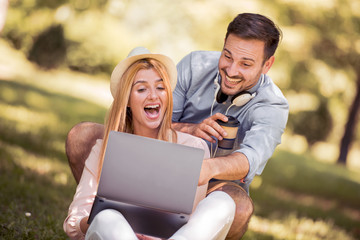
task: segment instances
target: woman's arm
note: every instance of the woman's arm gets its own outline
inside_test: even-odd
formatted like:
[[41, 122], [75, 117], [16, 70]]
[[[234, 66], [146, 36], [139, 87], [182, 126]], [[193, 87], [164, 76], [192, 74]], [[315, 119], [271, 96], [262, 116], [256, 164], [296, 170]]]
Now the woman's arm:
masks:
[[88, 158], [85, 163], [85, 165], [80, 181], [78, 185], [72, 202], [69, 208], [68, 215], [64, 222], [63, 227], [70, 239], [83, 239], [88, 227], [87, 220], [90, 213], [91, 209], [97, 190], [98, 162], [99, 155], [102, 143], [102, 140], [97, 140], [96, 144], [94, 145]]

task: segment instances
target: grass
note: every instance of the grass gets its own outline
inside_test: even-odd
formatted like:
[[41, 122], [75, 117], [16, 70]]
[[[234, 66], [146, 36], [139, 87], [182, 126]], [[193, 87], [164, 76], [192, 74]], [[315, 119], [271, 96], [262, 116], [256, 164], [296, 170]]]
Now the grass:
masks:
[[[66, 217], [67, 209], [75, 190], [75, 183], [71, 175], [64, 152], [64, 143], [66, 135], [71, 126], [78, 122], [88, 120], [102, 122], [106, 111], [104, 107], [65, 95], [52, 93], [24, 83], [5, 81], [0, 81], [0, 123], [0, 197], [1, 201], [0, 208], [0, 238], [7, 239], [66, 239], [62, 229], [62, 221]], [[15, 97], [9, 98], [11, 90], [16, 93]]]
[[[0, 43], [0, 51], [8, 54], [5, 62], [4, 55], [0, 56], [0, 68], [7, 68], [6, 74], [0, 71], [0, 219], [0, 239], [67, 239], [61, 227], [76, 188], [64, 152], [64, 143], [67, 132], [75, 124], [81, 121], [89, 121], [102, 122], [106, 111], [106, 104], [96, 98], [97, 92], [93, 90], [108, 91], [98, 87], [91, 90], [91, 86], [107, 86], [108, 82], [100, 81], [88, 76], [89, 80], [85, 81], [87, 76], [62, 70], [50, 72], [44, 72], [35, 68], [27, 63], [22, 56], [7, 49]], [[250, 222], [249, 229], [243, 239], [360, 239], [360, 177], [358, 173], [341, 166], [320, 162], [310, 155], [298, 155], [285, 150], [277, 150], [261, 176], [255, 178], [250, 190], [255, 206], [255, 213]], [[22, 66], [22, 72], [11, 66]]]

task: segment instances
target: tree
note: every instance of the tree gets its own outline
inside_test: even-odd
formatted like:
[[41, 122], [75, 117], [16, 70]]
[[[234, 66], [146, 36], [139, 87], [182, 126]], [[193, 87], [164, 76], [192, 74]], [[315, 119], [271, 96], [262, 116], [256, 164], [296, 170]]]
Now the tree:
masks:
[[347, 157], [349, 149], [353, 140], [357, 122], [357, 117], [359, 113], [360, 105], [360, 53], [359, 49], [360, 27], [360, 20], [359, 16], [351, 15], [353, 2], [337, 0], [337, 8], [323, 13], [321, 19], [314, 19], [311, 24], [317, 28], [322, 39], [313, 45], [313, 50], [316, 58], [321, 59], [334, 68], [341, 68], [353, 71], [356, 90], [355, 96], [351, 104], [344, 131], [340, 144], [340, 152], [337, 163], [346, 164]]
[[[315, 125], [324, 128], [330, 128], [332, 124], [327, 124], [323, 121], [327, 115], [325, 107], [329, 107], [326, 102], [326, 98], [335, 98], [344, 99], [348, 93], [338, 94], [330, 96], [324, 96], [320, 89], [327, 82], [333, 81], [336, 78], [328, 74], [333, 79], [329, 79], [316, 73], [316, 64], [320, 62], [333, 72], [340, 71], [345, 72], [347, 78], [352, 80], [347, 89], [356, 90], [351, 104], [349, 104], [349, 110], [342, 138], [341, 139], [339, 149], [338, 163], [346, 164], [346, 161], [350, 146], [354, 139], [360, 105], [360, 16], [357, 12], [358, 8], [358, 1], [344, 0], [336, 0], [332, 1], [313, 2], [312, 7], [308, 7], [306, 2], [302, 2], [292, 1], [285, 3], [277, 1], [279, 22], [289, 28], [295, 29], [298, 35], [294, 38], [302, 44], [297, 53], [291, 50], [285, 50], [288, 56], [284, 52], [282, 57], [288, 58], [287, 64], [283, 66], [288, 69], [290, 78], [289, 89], [314, 95], [320, 102], [319, 108], [315, 111], [292, 114], [289, 119], [290, 126], [294, 132], [305, 136], [311, 146], [314, 141], [323, 140], [326, 136], [326, 131], [319, 131], [318, 127], [312, 128], [319, 136], [312, 134], [304, 124], [308, 125], [315, 119], [322, 120]], [[295, 42], [291, 47], [297, 47]], [[312, 116], [311, 114], [317, 114], [317, 117]], [[331, 118], [337, 118], [334, 114]], [[311, 118], [306, 117], [306, 115], [311, 116]], [[296, 118], [300, 117], [303, 121]]]

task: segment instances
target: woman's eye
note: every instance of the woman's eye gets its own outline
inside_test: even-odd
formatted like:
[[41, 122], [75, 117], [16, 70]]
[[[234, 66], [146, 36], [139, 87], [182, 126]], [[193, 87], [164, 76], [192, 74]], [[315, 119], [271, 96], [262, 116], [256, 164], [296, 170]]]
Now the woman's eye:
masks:
[[136, 90], [140, 93], [143, 92], [144, 92], [147, 90], [144, 88], [140, 88]]

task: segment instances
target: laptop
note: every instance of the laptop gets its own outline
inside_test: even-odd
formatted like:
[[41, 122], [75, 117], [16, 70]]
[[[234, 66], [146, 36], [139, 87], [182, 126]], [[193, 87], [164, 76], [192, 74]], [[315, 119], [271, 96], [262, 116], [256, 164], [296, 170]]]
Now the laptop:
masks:
[[204, 150], [187, 146], [121, 132], [111, 131], [109, 137], [97, 193], [91, 211], [88, 222], [90, 224], [96, 214], [105, 209], [115, 209], [122, 213], [135, 232], [161, 238], [168, 238], [187, 222], [194, 206], [194, 201], [199, 177], [204, 154]]

